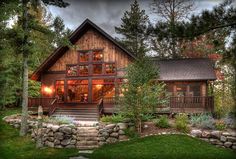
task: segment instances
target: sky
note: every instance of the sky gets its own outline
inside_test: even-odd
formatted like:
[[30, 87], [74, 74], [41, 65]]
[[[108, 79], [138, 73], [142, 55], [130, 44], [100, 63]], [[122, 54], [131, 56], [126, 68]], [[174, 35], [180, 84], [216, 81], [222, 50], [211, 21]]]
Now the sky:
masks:
[[[121, 19], [123, 15], [126, 10], [130, 10], [130, 5], [134, 0], [63, 0], [71, 4], [66, 8], [60, 8], [52, 6], [47, 7], [53, 16], [59, 16], [63, 19], [66, 26], [74, 31], [86, 18], [88, 18], [100, 27], [109, 34], [114, 37], [118, 36], [116, 35], [114, 27], [121, 25]], [[213, 6], [217, 5], [224, 0], [194, 0], [195, 4], [195, 9], [193, 13], [198, 15], [201, 11], [206, 9], [211, 10]], [[138, 0], [141, 8], [145, 10], [147, 15], [148, 15], [151, 22], [155, 23], [157, 16], [151, 12], [150, 7], [152, 0]]]

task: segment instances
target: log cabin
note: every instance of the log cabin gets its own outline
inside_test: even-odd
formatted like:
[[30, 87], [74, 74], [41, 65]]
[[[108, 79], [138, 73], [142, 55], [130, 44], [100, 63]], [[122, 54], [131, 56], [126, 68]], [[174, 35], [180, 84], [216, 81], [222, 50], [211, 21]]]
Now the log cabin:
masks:
[[[41, 98], [29, 98], [29, 108], [40, 105], [51, 115], [70, 115], [81, 120], [96, 120], [99, 115], [103, 114], [114, 113], [115, 96], [119, 93], [118, 89], [124, 78], [125, 68], [137, 58], [126, 49], [118, 43], [108, 34], [88, 19], [87, 19], [75, 30], [69, 38], [70, 42], [75, 46], [74, 48], [64, 47], [60, 47], [53, 52], [35, 71], [30, 78], [41, 82]], [[198, 59], [157, 60], [153, 59], [154, 64], [158, 65], [160, 70], [160, 77], [158, 80], [165, 82], [167, 86], [167, 91], [170, 96], [170, 101], [168, 105], [170, 113], [183, 112], [188, 112], [192, 113], [199, 112], [209, 112], [213, 110], [213, 97], [208, 96], [208, 88], [210, 83], [216, 79], [212, 64], [210, 59]]]

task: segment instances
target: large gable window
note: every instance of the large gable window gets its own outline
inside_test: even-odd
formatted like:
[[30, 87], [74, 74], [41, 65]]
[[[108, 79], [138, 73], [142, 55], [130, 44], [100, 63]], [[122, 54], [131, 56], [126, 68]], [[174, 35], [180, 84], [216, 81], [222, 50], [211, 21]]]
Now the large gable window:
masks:
[[116, 70], [115, 63], [107, 63], [109, 64], [105, 64], [105, 73], [108, 74], [115, 74]]
[[89, 66], [87, 65], [79, 65], [79, 75], [82, 76], [88, 76], [89, 72]]
[[78, 69], [77, 65], [68, 65], [67, 68], [67, 76], [77, 76], [78, 74]]
[[97, 75], [102, 74], [102, 64], [93, 64], [93, 74]]
[[79, 55], [79, 62], [88, 62], [89, 60], [89, 56], [90, 52], [89, 51], [87, 52], [80, 52]]
[[103, 61], [103, 53], [100, 51], [94, 51], [93, 54], [93, 61], [99, 62]]

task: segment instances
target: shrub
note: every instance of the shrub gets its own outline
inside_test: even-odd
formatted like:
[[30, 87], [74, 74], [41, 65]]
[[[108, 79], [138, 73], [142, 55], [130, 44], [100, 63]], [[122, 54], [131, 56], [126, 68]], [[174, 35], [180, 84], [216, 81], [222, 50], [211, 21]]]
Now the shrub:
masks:
[[149, 121], [155, 118], [155, 115], [151, 114], [142, 114], [142, 115], [141, 119], [142, 117], [142, 121]]
[[212, 129], [216, 128], [214, 126], [214, 120], [212, 116], [212, 115], [206, 113], [202, 113], [202, 114], [191, 115], [190, 120], [191, 125], [199, 128], [206, 129]]
[[139, 136], [139, 135], [135, 130], [135, 128], [131, 128], [133, 127], [126, 129], [124, 131], [126, 136], [128, 136], [130, 138], [138, 138]]
[[45, 122], [57, 124], [73, 124], [74, 120], [72, 117], [66, 116], [58, 116], [54, 117], [44, 118], [43, 121]]
[[188, 116], [185, 114], [178, 114], [176, 117], [175, 125], [176, 129], [184, 133], [185, 133], [189, 132], [188, 121]]
[[217, 130], [222, 130], [226, 129], [227, 126], [226, 125], [224, 121], [223, 120], [219, 120], [215, 122], [215, 126]]
[[100, 118], [101, 121], [104, 122], [116, 123], [123, 122], [124, 121], [124, 117], [122, 115], [118, 114], [119, 115], [105, 115]]
[[159, 119], [154, 120], [155, 125], [160, 128], [166, 128], [170, 127], [170, 125], [168, 121], [168, 117], [166, 115], [162, 115]]
[[223, 119], [227, 127], [235, 129], [236, 127], [236, 113], [235, 112], [231, 112], [229, 113], [228, 113], [224, 119]]

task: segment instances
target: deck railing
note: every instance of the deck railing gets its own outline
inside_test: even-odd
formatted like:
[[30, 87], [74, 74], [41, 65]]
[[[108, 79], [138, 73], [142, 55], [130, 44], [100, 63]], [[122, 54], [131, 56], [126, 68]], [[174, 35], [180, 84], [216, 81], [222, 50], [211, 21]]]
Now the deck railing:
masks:
[[32, 97], [28, 98], [28, 108], [31, 109], [36, 109], [37, 111], [38, 106], [42, 106], [44, 111], [44, 112], [48, 112], [50, 116], [53, 112], [54, 112], [57, 106], [57, 99], [55, 98], [45, 97], [31, 98]]

